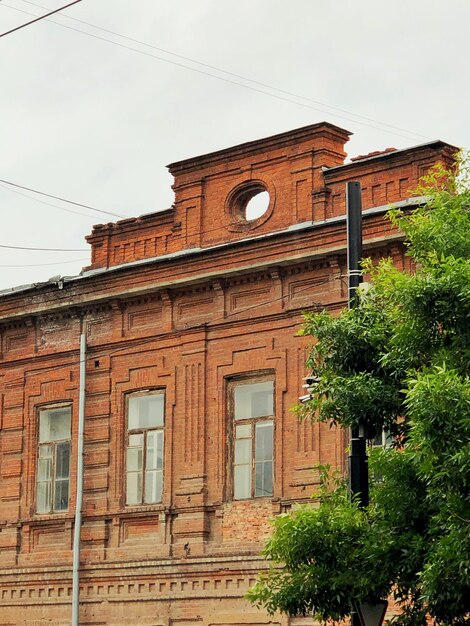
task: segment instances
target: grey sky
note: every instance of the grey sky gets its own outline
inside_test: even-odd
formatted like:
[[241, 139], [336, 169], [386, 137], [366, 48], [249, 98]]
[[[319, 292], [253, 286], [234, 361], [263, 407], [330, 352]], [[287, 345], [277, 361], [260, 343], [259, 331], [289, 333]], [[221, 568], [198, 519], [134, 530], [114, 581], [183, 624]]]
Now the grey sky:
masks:
[[[143, 54], [43, 21], [0, 39], [1, 102], [0, 119], [0, 178], [129, 217], [168, 207], [172, 203], [171, 179], [165, 167], [167, 163], [323, 120], [337, 124], [355, 133], [347, 148], [349, 156], [391, 146], [402, 148], [438, 138], [460, 146], [470, 146], [468, 48], [469, 0], [235, 0], [85, 0], [50, 19], [139, 50]], [[1, 245], [80, 249], [84, 252], [33, 252], [0, 249], [0, 289], [43, 280], [57, 274], [76, 275], [89, 258], [84, 237], [95, 223], [110, 221], [106, 216], [44, 198], [37, 198], [90, 217], [68, 213], [24, 197], [0, 186]], [[152, 58], [151, 54], [263, 90], [275, 92], [70, 20], [67, 15], [187, 57], [351, 112], [343, 113], [306, 101], [297, 100], [322, 112], [287, 102]], [[65, 4], [66, 0], [34, 0], [45, 9], [21, 0], [0, 0], [0, 32], [33, 18], [10, 7], [38, 15]], [[357, 114], [408, 130], [387, 132], [376, 123], [356, 118]], [[278, 93], [281, 98], [298, 99]]]

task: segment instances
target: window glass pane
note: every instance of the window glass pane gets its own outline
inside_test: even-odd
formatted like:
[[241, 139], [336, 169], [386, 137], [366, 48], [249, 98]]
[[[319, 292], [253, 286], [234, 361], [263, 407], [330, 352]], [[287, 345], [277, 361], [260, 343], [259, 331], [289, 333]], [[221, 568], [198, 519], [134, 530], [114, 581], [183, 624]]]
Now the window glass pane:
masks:
[[156, 449], [157, 449], [156, 465], [157, 469], [162, 470], [163, 468], [163, 438], [164, 436], [162, 431], [156, 433], [157, 443]]
[[384, 447], [391, 447], [393, 443], [393, 437], [390, 432], [391, 431], [385, 430], [384, 429], [382, 439]]
[[272, 460], [273, 456], [273, 422], [269, 421], [270, 422], [263, 422], [256, 424], [255, 458], [256, 462]]
[[49, 445], [41, 445], [39, 448], [39, 458], [47, 458], [52, 459], [52, 454], [53, 446]]
[[147, 432], [147, 440], [146, 463], [146, 469], [156, 469], [156, 436], [156, 432]]
[[127, 472], [137, 471], [142, 469], [143, 449], [141, 448], [128, 448], [127, 453]]
[[163, 473], [160, 471], [151, 470], [146, 472], [145, 483], [145, 503], [151, 503], [160, 502], [162, 494], [162, 481]]
[[46, 441], [50, 441], [50, 420], [48, 411], [40, 411], [39, 418], [39, 441], [41, 442]]
[[251, 438], [251, 425], [249, 424], [244, 424], [242, 425], [237, 425], [236, 428], [236, 438]]
[[140, 397], [129, 397], [128, 402], [128, 429], [130, 430], [137, 429], [142, 427], [141, 423], [140, 414]]
[[151, 431], [147, 433], [146, 469], [162, 469], [163, 465], [163, 431]]
[[155, 430], [147, 433], [147, 465], [146, 469], [163, 469], [163, 431], [159, 430]]
[[70, 438], [71, 414], [71, 407], [62, 407], [64, 408], [42, 410], [40, 411], [39, 422], [39, 441], [56, 441]]
[[137, 429], [142, 429], [152, 427], [163, 426], [164, 422], [164, 393], [150, 394], [139, 396], [133, 396], [129, 397], [128, 406], [128, 427], [130, 430]]
[[255, 497], [269, 496], [273, 494], [273, 486], [272, 473], [273, 469], [271, 460], [266, 462], [256, 463], [255, 468]]
[[57, 444], [56, 453], [56, 459], [55, 478], [69, 479], [70, 444], [69, 441], [63, 443]]
[[251, 498], [251, 465], [235, 465], [234, 468], [234, 499]]
[[68, 510], [69, 479], [67, 479], [65, 480], [56, 480], [55, 485], [55, 495], [54, 510], [59, 511]]
[[374, 447], [387, 447], [391, 446], [393, 442], [393, 438], [388, 430], [381, 430], [370, 443]]
[[142, 472], [127, 472], [127, 498], [126, 500], [127, 504], [140, 504], [142, 501]]
[[51, 508], [51, 482], [37, 482], [37, 513], [46, 513], [50, 512]]
[[134, 435], [129, 435], [129, 447], [143, 447], [143, 434], [132, 434]]
[[251, 464], [252, 444], [252, 440], [250, 439], [235, 440], [235, 456], [234, 461], [235, 465], [247, 464]]
[[246, 419], [259, 417], [273, 415], [273, 381], [266, 381], [257, 383], [243, 384], [236, 385], [234, 391], [235, 419]]
[[40, 458], [38, 464], [38, 481], [47, 481], [51, 480], [52, 463], [51, 459], [46, 458], [45, 460]]
[[378, 432], [375, 437], [372, 441], [372, 446], [376, 447], [381, 446], [382, 446], [383, 442], [383, 431]]
[[145, 397], [146, 405], [146, 410], [148, 414], [148, 427], [164, 426], [164, 395], [160, 393], [161, 394], [152, 394]]
[[157, 440], [157, 459], [156, 468], [160, 470], [163, 469], [163, 431], [160, 431], [154, 434]]

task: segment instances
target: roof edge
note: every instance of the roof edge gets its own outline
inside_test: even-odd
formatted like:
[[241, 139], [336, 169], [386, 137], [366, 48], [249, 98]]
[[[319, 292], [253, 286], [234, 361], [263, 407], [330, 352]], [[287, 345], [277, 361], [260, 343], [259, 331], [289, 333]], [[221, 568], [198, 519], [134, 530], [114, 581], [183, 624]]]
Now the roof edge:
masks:
[[[125, 271], [132, 268], [145, 266], [157, 263], [163, 263], [187, 257], [189, 258], [226, 248], [249, 244], [255, 241], [260, 241], [280, 236], [326, 227], [346, 221], [346, 214], [315, 221], [309, 221], [291, 225], [284, 229], [270, 232], [237, 241], [226, 242], [207, 247], [186, 249], [160, 256], [142, 259], [114, 266], [85, 270], [74, 276], [56, 276], [46, 281], [27, 284], [0, 290], [0, 299], [21, 294], [31, 291], [55, 286], [61, 290], [65, 284], [73, 283], [121, 271]], [[407, 208], [425, 203], [429, 199], [424, 196], [415, 196], [402, 201], [369, 208], [362, 211], [364, 217], [386, 213], [392, 208]]]
[[370, 163], [371, 161], [390, 160], [403, 155], [408, 152], [411, 152], [427, 148], [446, 148], [456, 153], [461, 149], [461, 148], [440, 140], [434, 140], [409, 147], [381, 153], [377, 155], [372, 156], [362, 159], [327, 168], [324, 168], [324, 172], [327, 176], [328, 173], [346, 169], [358, 168], [365, 163]]
[[283, 132], [263, 138], [246, 142], [230, 147], [193, 157], [188, 158], [170, 163], [167, 167], [172, 174], [203, 166], [204, 164], [222, 160], [230, 156], [239, 156], [245, 153], [252, 153], [256, 151], [263, 151], [267, 149], [297, 142], [303, 139], [307, 139], [323, 132], [327, 132], [337, 136], [346, 142], [353, 133], [336, 125], [326, 122], [320, 122], [314, 124]]

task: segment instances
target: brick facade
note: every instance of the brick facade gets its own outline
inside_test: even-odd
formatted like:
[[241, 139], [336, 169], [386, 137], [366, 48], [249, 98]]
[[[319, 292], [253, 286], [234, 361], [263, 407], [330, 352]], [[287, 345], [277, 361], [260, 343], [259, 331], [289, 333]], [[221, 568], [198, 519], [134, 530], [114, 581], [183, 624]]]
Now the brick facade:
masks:
[[[407, 267], [400, 236], [383, 217], [390, 201], [412, 206], [420, 199], [409, 198], [409, 191], [434, 162], [451, 163], [456, 148], [439, 141], [404, 150], [385, 152], [344, 164], [348, 132], [325, 122], [169, 165], [174, 180], [175, 202], [168, 210], [95, 227], [87, 239], [91, 246], [91, 263], [79, 276], [0, 292], [0, 626], [70, 624], [72, 544], [75, 511], [80, 333], [87, 337], [83, 522], [81, 537], [81, 624], [189, 626], [274, 624], [300, 626], [310, 620], [271, 618], [251, 607], [243, 596], [265, 564], [258, 553], [270, 531], [269, 518], [309, 499], [319, 480], [312, 466], [325, 462], [345, 469], [345, 435], [330, 426], [300, 422], [290, 410], [301, 392], [309, 341], [297, 336], [302, 311], [325, 307], [334, 312], [344, 307], [346, 292], [345, 182], [360, 179], [363, 189], [365, 252], [371, 257], [391, 256], [400, 268]], [[236, 500], [233, 496], [234, 466], [233, 415], [230, 407], [229, 384], [273, 381], [274, 458], [273, 492], [268, 496]], [[126, 456], [129, 396], [150, 390], [164, 394], [163, 487], [161, 501], [126, 505]], [[71, 406], [70, 489], [66, 509], [50, 513], [37, 513], [39, 418], [40, 409]], [[244, 220], [245, 199], [264, 189], [269, 193], [268, 211], [254, 220]]]

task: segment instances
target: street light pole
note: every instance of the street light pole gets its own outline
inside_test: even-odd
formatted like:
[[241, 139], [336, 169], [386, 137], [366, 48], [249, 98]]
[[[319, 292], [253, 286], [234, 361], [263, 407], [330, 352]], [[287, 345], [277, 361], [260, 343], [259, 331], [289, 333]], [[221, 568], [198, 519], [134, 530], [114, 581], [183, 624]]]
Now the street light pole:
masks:
[[[355, 307], [357, 300], [356, 290], [362, 281], [360, 264], [362, 256], [362, 216], [361, 187], [358, 181], [347, 182], [347, 254], [348, 276], [348, 304], [349, 308]], [[351, 429], [350, 438], [349, 475], [350, 492], [352, 497], [358, 497], [361, 506], [366, 507], [369, 502], [368, 475], [365, 432], [363, 426], [359, 425]]]
[[[362, 281], [360, 263], [362, 256], [362, 214], [361, 187], [358, 181], [347, 182], [346, 196], [347, 214], [347, 256], [348, 278], [348, 307], [353, 308], [357, 302], [357, 289]], [[350, 429], [349, 476], [349, 486], [351, 498], [357, 497], [362, 508], [366, 507], [369, 502], [368, 471], [367, 463], [366, 440], [363, 426], [359, 425]], [[357, 612], [352, 612], [352, 626], [361, 626], [361, 621]]]

